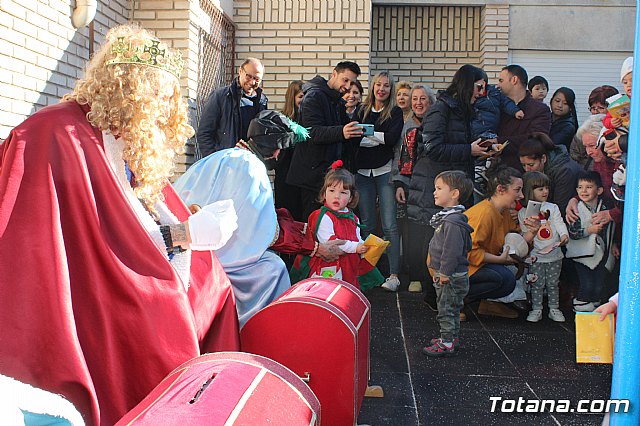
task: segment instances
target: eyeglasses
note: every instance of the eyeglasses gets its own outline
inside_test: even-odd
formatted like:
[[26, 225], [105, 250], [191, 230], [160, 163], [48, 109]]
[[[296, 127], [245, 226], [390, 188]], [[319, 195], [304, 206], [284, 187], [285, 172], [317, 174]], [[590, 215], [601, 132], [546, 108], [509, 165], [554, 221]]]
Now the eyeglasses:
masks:
[[606, 113], [608, 109], [607, 108], [606, 106], [598, 106], [594, 105], [588, 108], [591, 113]]
[[244, 73], [247, 80], [254, 81], [259, 85], [261, 83], [262, 79], [259, 77], [254, 76], [248, 73], [247, 72], [244, 68], [245, 67], [241, 67], [241, 69]]

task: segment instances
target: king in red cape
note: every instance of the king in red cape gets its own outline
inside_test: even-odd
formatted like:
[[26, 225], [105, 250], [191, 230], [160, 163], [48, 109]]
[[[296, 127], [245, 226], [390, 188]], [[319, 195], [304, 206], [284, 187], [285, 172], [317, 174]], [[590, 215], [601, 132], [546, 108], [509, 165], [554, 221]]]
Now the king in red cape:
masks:
[[189, 249], [197, 233], [203, 232], [168, 183], [174, 167], [174, 157], [194, 131], [188, 124], [186, 105], [179, 92], [180, 57], [165, 49], [156, 57], [134, 56], [158, 41], [147, 32], [128, 25], [111, 30], [104, 45], [88, 65], [86, 76], [60, 104], [42, 109], [13, 130], [0, 150], [0, 373], [64, 396], [76, 406], [88, 424], [113, 424], [139, 402], [176, 366], [207, 351], [238, 350], [238, 329], [234, 298], [227, 278], [211, 249], [225, 243], [197, 237], [199, 251]]

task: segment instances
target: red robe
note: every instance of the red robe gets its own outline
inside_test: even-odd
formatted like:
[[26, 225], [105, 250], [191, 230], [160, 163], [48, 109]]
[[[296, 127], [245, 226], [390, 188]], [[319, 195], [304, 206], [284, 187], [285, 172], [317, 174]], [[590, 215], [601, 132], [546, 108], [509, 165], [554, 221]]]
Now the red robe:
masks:
[[[237, 317], [230, 283], [214, 254], [210, 252], [192, 252], [190, 288], [186, 294], [179, 276], [146, 231], [128, 202], [105, 158], [101, 132], [89, 124], [86, 118], [87, 109], [74, 102], [66, 102], [40, 110], [13, 130], [0, 149], [0, 373], [66, 397], [82, 412], [88, 424], [113, 424], [147, 395], [172, 369], [202, 352], [239, 349]], [[167, 205], [180, 220], [185, 220], [189, 212], [169, 185], [165, 190]]]

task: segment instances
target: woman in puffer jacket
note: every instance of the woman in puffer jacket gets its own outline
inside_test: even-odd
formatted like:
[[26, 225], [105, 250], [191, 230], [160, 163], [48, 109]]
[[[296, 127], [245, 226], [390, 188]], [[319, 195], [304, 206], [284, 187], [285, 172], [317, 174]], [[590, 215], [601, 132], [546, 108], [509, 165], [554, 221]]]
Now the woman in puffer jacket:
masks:
[[473, 179], [473, 169], [474, 159], [486, 153], [486, 149], [479, 145], [481, 139], [472, 140], [470, 123], [474, 115], [473, 105], [484, 90], [485, 84], [481, 69], [471, 65], [463, 65], [455, 74], [451, 83], [447, 89], [440, 93], [435, 104], [429, 111], [424, 119], [422, 127], [422, 141], [418, 148], [418, 156], [410, 182], [407, 203], [407, 212], [409, 221], [412, 226], [412, 240], [422, 240], [422, 262], [414, 267], [424, 268], [420, 275], [426, 278], [428, 289], [431, 283], [425, 263], [429, 244], [434, 231], [429, 225], [430, 219], [440, 208], [435, 205], [433, 195], [435, 177], [441, 172], [448, 170], [460, 170], [466, 173], [469, 178]]

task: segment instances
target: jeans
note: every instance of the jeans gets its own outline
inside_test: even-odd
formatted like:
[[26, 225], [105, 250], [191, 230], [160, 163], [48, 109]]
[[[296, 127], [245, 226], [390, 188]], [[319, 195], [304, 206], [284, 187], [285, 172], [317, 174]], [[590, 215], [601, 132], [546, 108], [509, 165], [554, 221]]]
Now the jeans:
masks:
[[608, 274], [606, 267], [604, 266], [605, 262], [602, 262], [593, 270], [586, 266], [576, 261], [575, 264], [579, 285], [576, 299], [587, 302], [600, 302], [606, 287], [605, 281]]
[[485, 264], [469, 277], [470, 286], [468, 295], [470, 299], [474, 300], [481, 299], [497, 299], [508, 295], [512, 293], [516, 284], [515, 275], [506, 266], [497, 264]]
[[382, 175], [367, 177], [356, 173], [356, 182], [357, 188], [360, 193], [360, 198], [358, 206], [360, 214], [360, 219], [363, 226], [363, 238], [366, 238], [370, 233], [374, 233], [377, 224], [376, 203], [377, 198], [379, 201], [379, 207], [383, 233], [386, 240], [390, 241], [390, 245], [387, 250], [387, 255], [389, 260], [390, 274], [398, 274], [400, 271], [400, 239], [396, 219], [396, 210], [395, 189], [393, 185], [390, 181], [390, 173], [386, 173]]
[[450, 281], [446, 284], [441, 284], [438, 274], [436, 272], [433, 285], [436, 291], [438, 312], [437, 319], [440, 326], [440, 336], [444, 342], [452, 342], [454, 338], [459, 336], [460, 326], [460, 313], [464, 305], [464, 299], [469, 290], [469, 278], [467, 273], [456, 273], [450, 276]]

